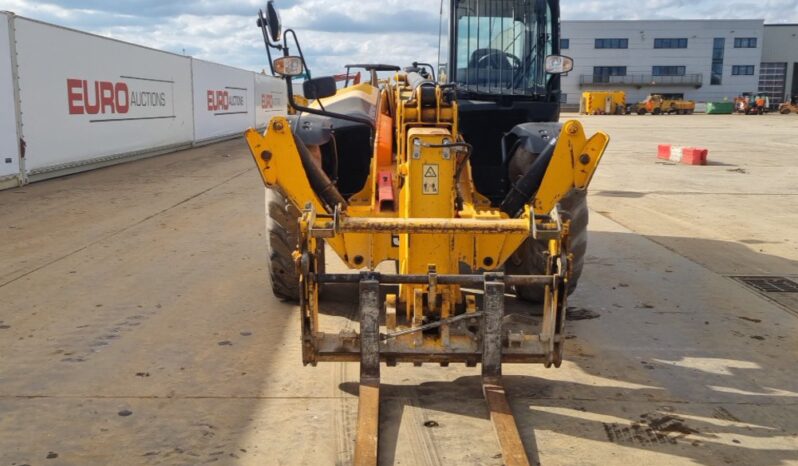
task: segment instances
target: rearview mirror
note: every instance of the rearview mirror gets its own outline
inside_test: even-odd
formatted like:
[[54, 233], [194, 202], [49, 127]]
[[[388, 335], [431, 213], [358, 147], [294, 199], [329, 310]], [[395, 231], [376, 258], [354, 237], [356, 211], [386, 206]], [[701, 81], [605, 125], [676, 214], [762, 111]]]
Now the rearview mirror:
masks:
[[331, 76], [327, 77], [321, 77], [307, 80], [303, 82], [303, 94], [307, 99], [312, 100], [329, 97], [335, 95], [337, 91], [336, 81], [334, 77]]
[[573, 68], [574, 63], [572, 58], [566, 56], [556, 55], [548, 55], [545, 60], [545, 71], [550, 74], [562, 74], [570, 72]]
[[273, 42], [278, 42], [281, 38], [281, 23], [279, 15], [274, 5], [273, 0], [271, 0], [267, 3], [266, 10], [266, 14], [265, 18], [268, 31], [270, 37]]

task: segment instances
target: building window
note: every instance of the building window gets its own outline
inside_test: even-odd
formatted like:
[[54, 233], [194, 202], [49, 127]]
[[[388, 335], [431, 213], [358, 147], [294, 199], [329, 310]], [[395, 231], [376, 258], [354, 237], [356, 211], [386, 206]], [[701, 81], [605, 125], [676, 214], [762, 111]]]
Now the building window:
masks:
[[757, 48], [757, 38], [734, 38], [734, 48]]
[[732, 75], [754, 75], [755, 67], [754, 65], [732, 65]]
[[654, 49], [665, 49], [684, 48], [688, 47], [688, 38], [654, 38]]
[[560, 39], [560, 48], [563, 49], [569, 49], [570, 41], [569, 39], [563, 38], [564, 39]]
[[595, 39], [595, 49], [628, 49], [628, 39], [624, 38], [603, 38], [601, 39]]
[[597, 66], [593, 68], [593, 73], [594, 83], [609, 83], [612, 76], [626, 76], [627, 72], [627, 68], [624, 66]]
[[723, 67], [725, 43], [725, 38], [715, 38], [713, 42], [712, 62], [711, 73], [711, 78], [710, 85], [718, 85], [722, 84]]
[[685, 76], [686, 67], [684, 66], [652, 66], [652, 76]]

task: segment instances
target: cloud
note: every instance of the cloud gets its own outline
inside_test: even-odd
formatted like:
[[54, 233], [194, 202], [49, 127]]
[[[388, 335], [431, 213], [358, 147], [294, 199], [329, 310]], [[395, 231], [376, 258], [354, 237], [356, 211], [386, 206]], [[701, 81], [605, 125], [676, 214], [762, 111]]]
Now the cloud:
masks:
[[[268, 67], [260, 31], [255, 26], [256, 11], [265, 5], [265, 0], [204, 0], [186, 1], [164, 0], [132, 0], [112, 2], [105, 0], [5, 0], [2, 7], [28, 17], [177, 53], [257, 71]], [[430, 0], [276, 0], [284, 27], [295, 28], [314, 75], [340, 73], [346, 63], [382, 62], [406, 65], [413, 61], [437, 62], [440, 1]], [[638, 0], [632, 10], [627, 0], [562, 0], [562, 19], [688, 19], [711, 18], [764, 18], [768, 23], [798, 22], [798, 0]]]

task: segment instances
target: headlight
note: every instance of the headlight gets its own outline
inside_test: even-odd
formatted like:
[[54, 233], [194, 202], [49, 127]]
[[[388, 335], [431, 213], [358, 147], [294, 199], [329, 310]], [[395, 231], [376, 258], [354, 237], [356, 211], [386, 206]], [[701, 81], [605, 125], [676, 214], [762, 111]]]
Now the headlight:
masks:
[[273, 65], [275, 72], [283, 76], [300, 76], [303, 72], [303, 65], [301, 57], [290, 56], [288, 57], [282, 57], [274, 60]]

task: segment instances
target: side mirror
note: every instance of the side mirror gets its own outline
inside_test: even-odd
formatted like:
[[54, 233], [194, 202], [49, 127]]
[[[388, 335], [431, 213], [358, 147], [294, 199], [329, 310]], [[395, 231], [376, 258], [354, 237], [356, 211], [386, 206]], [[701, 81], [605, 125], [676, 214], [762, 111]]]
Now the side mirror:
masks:
[[281, 23], [279, 15], [274, 5], [273, 0], [269, 0], [266, 7], [266, 12], [265, 19], [268, 32], [272, 42], [278, 42], [281, 38]]
[[336, 81], [334, 77], [331, 76], [327, 77], [321, 77], [307, 80], [303, 82], [303, 95], [309, 100], [314, 100], [329, 97], [335, 95], [337, 91]]
[[556, 55], [548, 55], [545, 60], [545, 71], [550, 74], [562, 74], [570, 72], [573, 68], [574, 63], [572, 58], [566, 56]]

